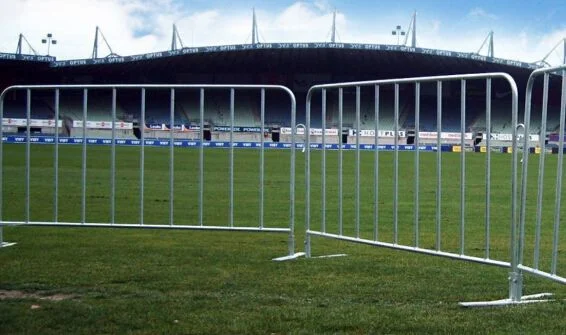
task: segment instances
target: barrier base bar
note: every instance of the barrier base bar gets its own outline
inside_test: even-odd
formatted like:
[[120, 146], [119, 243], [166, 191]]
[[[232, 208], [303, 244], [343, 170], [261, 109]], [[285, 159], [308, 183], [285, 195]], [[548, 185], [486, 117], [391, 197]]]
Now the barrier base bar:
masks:
[[284, 261], [297, 259], [300, 257], [304, 256], [306, 254], [303, 252], [298, 252], [291, 255], [290, 255], [274, 258], [271, 260], [279, 262]]
[[0, 248], [8, 247], [18, 244], [15, 242], [1, 242], [0, 244]]
[[490, 301], [468, 302], [460, 302], [459, 305], [463, 307], [498, 307], [510, 305], [526, 304], [533, 303], [537, 303], [553, 301], [553, 299], [539, 299], [541, 298], [548, 297], [554, 295], [551, 293], [542, 293], [538, 294], [528, 295], [521, 297], [520, 301], [514, 301], [510, 299], [505, 299]]

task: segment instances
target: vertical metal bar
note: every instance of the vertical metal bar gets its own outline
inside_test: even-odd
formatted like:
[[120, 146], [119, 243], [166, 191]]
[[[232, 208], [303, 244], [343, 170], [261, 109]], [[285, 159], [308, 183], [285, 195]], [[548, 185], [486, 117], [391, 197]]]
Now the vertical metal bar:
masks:
[[511, 230], [510, 234], [511, 250], [511, 266], [509, 279], [510, 283], [509, 292], [509, 296], [512, 301], [520, 301], [522, 294], [522, 274], [518, 267], [519, 255], [519, 241], [517, 237], [517, 179], [517, 159], [518, 155], [517, 148], [517, 131], [518, 109], [517, 105], [518, 95], [516, 87], [512, 87], [512, 152], [512, 164], [511, 187]]
[[26, 178], [25, 185], [25, 196], [26, 200], [25, 207], [25, 213], [26, 223], [30, 223], [30, 175], [31, 161], [30, 163], [31, 155], [31, 124], [31, 90], [27, 88], [26, 115], [26, 169], [25, 174]]
[[338, 181], [339, 185], [338, 194], [339, 198], [338, 199], [339, 231], [339, 235], [343, 235], [343, 143], [343, 88], [339, 88], [338, 95], [339, 104], [338, 108], [339, 118], [339, 143], [338, 176]]
[[234, 227], [234, 155], [233, 136], [234, 126], [235, 120], [234, 122], [235, 104], [235, 91], [233, 87], [230, 90], [230, 150], [230, 194], [230, 227]]
[[260, 173], [260, 220], [259, 225], [261, 230], [264, 226], [264, 164], [265, 160], [264, 153], [265, 148], [264, 147], [264, 137], [265, 115], [265, 88], [261, 88], [261, 105], [260, 110], [261, 128], [260, 145], [261, 143], [260, 152], [260, 167], [259, 165]]
[[490, 77], [486, 81], [486, 173], [486, 180], [485, 191], [486, 195], [485, 214], [485, 258], [488, 259], [490, 258], [490, 232], [491, 228], [490, 225], [491, 189], [491, 108], [492, 86], [492, 82]]
[[437, 159], [436, 166], [437, 164], [436, 201], [436, 239], [435, 243], [436, 247], [436, 250], [441, 251], [441, 220], [442, 216], [441, 214], [442, 192], [442, 148], [441, 143], [442, 121], [442, 82], [437, 80], [437, 155]]
[[200, 88], [200, 106], [199, 110], [200, 114], [200, 137], [199, 160], [199, 221], [199, 225], [203, 227], [204, 217], [204, 114], [205, 96], [205, 92], [203, 88]]
[[59, 173], [59, 114], [60, 112], [59, 107], [60, 93], [59, 89], [55, 89], [55, 132], [54, 165], [54, 215], [53, 219], [56, 224], [58, 221], [58, 207]]
[[360, 120], [361, 97], [360, 90], [360, 86], [357, 86], [356, 89], [356, 164], [355, 187], [355, 199], [356, 203], [355, 208], [356, 214], [355, 218], [356, 226], [356, 238], [360, 238], [360, 175], [360, 133], [361, 129]]
[[[540, 244], [542, 221], [543, 194], [544, 188], [545, 154], [544, 150], [545, 146], [547, 122], [548, 106], [549, 76], [550, 77], [549, 73], [544, 73], [544, 81], [543, 96], [542, 109], [541, 124], [539, 140], [541, 151], [539, 159], [538, 181], [537, 204], [536, 217], [535, 236], [534, 259], [534, 268], [539, 269], [540, 249]], [[528, 98], [528, 104], [526, 107], [530, 113], [531, 105], [532, 90], [526, 93]]]
[[112, 136], [111, 155], [111, 220], [110, 222], [112, 226], [115, 222], [115, 205], [116, 189], [115, 185], [116, 165], [116, 136], [115, 132], [116, 114], [116, 88], [112, 88], [112, 131], [111, 138]]
[[465, 125], [466, 117], [466, 80], [462, 79], [461, 83], [461, 142], [460, 165], [461, 165], [460, 188], [460, 254], [463, 255], [465, 254], [465, 168], [466, 170], [465, 162], [465, 141], [466, 123]]
[[375, 102], [374, 111], [375, 125], [374, 132], [375, 130], [374, 146], [375, 144], [374, 153], [374, 228], [373, 235], [374, 241], [377, 241], [379, 236], [379, 170], [379, 151], [378, 147], [379, 143], [379, 123], [380, 93], [380, 89], [379, 85], [375, 85]]
[[[3, 92], [0, 92], [0, 219], [0, 223], [3, 222], [3, 199], [4, 201], [3, 191], [4, 187], [3, 182], [3, 143], [3, 137], [4, 137], [2, 124], [4, 116], [4, 95], [1, 94]], [[3, 238], [2, 236], [3, 226], [0, 225], [0, 248], [3, 244]]]
[[558, 161], [556, 183], [555, 212], [554, 217], [553, 240], [553, 248], [552, 257], [551, 272], [554, 276], [557, 270], [558, 256], [559, 233], [560, 223], [561, 196], [563, 172], [564, 141], [564, 132], [566, 112], [566, 70], [562, 70], [562, 85], [561, 104], [560, 115], [559, 146]]
[[311, 245], [310, 224], [310, 185], [310, 141], [310, 124], [311, 102], [311, 96], [312, 90], [307, 94], [306, 103], [306, 107], [305, 114], [306, 112], [305, 146], [306, 150], [305, 161], [305, 226], [306, 230], [305, 245], [305, 257], [311, 257]]
[[321, 170], [321, 226], [321, 230], [324, 234], [326, 231], [326, 136], [325, 132], [326, 126], [326, 89], [323, 88], [321, 93], [322, 103], [322, 147]]
[[394, 143], [393, 182], [393, 224], [394, 244], [398, 244], [398, 169], [399, 161], [398, 163], [399, 155], [398, 141], [399, 123], [399, 84], [396, 83], [394, 86]]
[[296, 164], [296, 101], [294, 95], [290, 94], [291, 106], [291, 126], [292, 130], [291, 143], [292, 144], [291, 149], [290, 174], [290, 223], [289, 244], [288, 242], [289, 251], [289, 255], [294, 255], [295, 251], [295, 193], [296, 171], [295, 172]]
[[415, 164], [415, 169], [414, 176], [415, 174], [414, 193], [414, 233], [415, 247], [419, 247], [419, 190], [420, 176], [419, 172], [420, 168], [419, 132], [420, 126], [420, 83], [417, 82], [415, 85]]
[[82, 224], [86, 223], [86, 188], [87, 158], [87, 142], [86, 138], [87, 124], [88, 95], [88, 89], [83, 89], [83, 117], [82, 140], [82, 183], [81, 218], [81, 222]]
[[169, 202], [169, 225], [173, 227], [174, 221], [174, 127], [175, 117], [174, 119], [175, 101], [175, 89], [172, 88], [170, 91], [170, 136], [169, 140], [170, 158], [170, 183], [169, 187], [170, 191]]
[[142, 87], [141, 92], [141, 118], [139, 126], [141, 131], [141, 136], [140, 159], [140, 219], [140, 225], [144, 225], [144, 195], [145, 167], [145, 128], [146, 98], [146, 89]]

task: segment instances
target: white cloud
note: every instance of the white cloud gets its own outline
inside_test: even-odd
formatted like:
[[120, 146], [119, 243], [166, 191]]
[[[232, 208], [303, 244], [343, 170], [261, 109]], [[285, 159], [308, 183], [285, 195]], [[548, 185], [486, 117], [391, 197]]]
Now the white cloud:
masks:
[[[196, 46], [249, 43], [251, 39], [251, 8], [234, 11], [223, 8], [208, 8], [195, 12], [189, 12], [178, 4], [177, 0], [46, 0], [0, 1], [0, 21], [3, 27], [0, 31], [0, 52], [15, 52], [18, 34], [22, 31], [41, 55], [46, 53], [46, 46], [41, 44], [41, 39], [50, 31], [59, 43], [51, 48], [51, 53], [59, 59], [75, 59], [91, 57], [95, 26], [100, 26], [113, 50], [121, 56], [167, 50], [170, 46], [172, 26], [175, 22], [186, 46]], [[333, 9], [328, 0], [317, 0], [312, 2], [297, 1], [279, 11], [256, 7], [261, 42], [306, 42], [329, 41]], [[460, 31], [437, 13], [433, 17], [426, 14], [419, 14], [417, 44], [422, 47], [468, 52], [476, 52], [491, 27], [474, 24], [477, 28], [472, 31]], [[495, 53], [497, 57], [530, 62], [542, 59], [558, 41], [566, 36], [566, 28], [559, 30], [537, 33], [525, 30], [518, 33], [514, 31], [495, 31]], [[394, 44], [397, 39], [391, 36], [391, 29], [406, 13], [393, 13], [370, 22], [362, 22], [352, 14], [339, 11], [335, 18], [340, 42]], [[480, 8], [474, 8], [465, 17], [496, 19], [498, 17]], [[548, 61], [557, 63], [561, 56], [551, 55]], [[109, 52], [101, 45], [99, 55], [104, 55]], [[408, 24], [410, 13], [405, 15]]]
[[475, 8], [473, 8], [468, 14], [468, 16], [476, 18], [485, 18], [493, 20], [497, 20], [498, 18], [498, 16], [494, 14], [486, 12], [484, 9], [477, 7]]

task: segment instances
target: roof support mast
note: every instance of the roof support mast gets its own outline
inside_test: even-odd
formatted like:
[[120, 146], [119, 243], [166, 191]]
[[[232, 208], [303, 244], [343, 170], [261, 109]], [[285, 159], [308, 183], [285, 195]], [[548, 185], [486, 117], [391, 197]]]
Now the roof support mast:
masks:
[[544, 66], [550, 66], [550, 65], [547, 61], [548, 58], [558, 49], [561, 44], [563, 45], [563, 53], [562, 64], [566, 64], [566, 38], [563, 38], [553, 47], [541, 61], [537, 62], [537, 64]]
[[336, 41], [336, 8], [333, 13], [332, 31], [331, 34], [331, 43], [335, 43]]
[[102, 38], [108, 49], [109, 49], [110, 53], [107, 57], [119, 57], [119, 55], [115, 54], [109, 44], [101, 30], [100, 30], [98, 26], [96, 26], [95, 38], [94, 43], [92, 55], [92, 59], [94, 59], [98, 58], [98, 39], [99, 33]]
[[404, 40], [403, 45], [407, 45], [408, 39], [408, 35], [412, 33], [412, 36], [411, 47], [415, 48], [416, 46], [416, 30], [417, 32], [416, 25], [416, 21], [417, 13], [418, 12], [414, 11], [410, 22], [407, 31], [407, 33]]
[[252, 45], [255, 45], [259, 43], [258, 32], [257, 23], [256, 19], [255, 8], [253, 8], [252, 28]]
[[490, 31], [487, 36], [484, 40], [482, 44], [476, 53], [477, 54], [479, 55], [481, 51], [484, 47], [486, 43], [488, 43], [488, 47], [487, 56], [493, 58], [494, 56], [494, 45], [493, 38], [494, 32], [492, 31]]
[[36, 51], [31, 45], [24, 35], [20, 33], [19, 36], [18, 43], [16, 51], [16, 54], [22, 55], [22, 46], [23, 42], [25, 42], [30, 50], [34, 53], [33, 54], [37, 56], [37, 52]]
[[184, 48], [183, 42], [181, 38], [177, 28], [175, 24], [173, 24], [172, 42], [171, 47], [171, 51], [174, 51], [178, 49], [178, 44], [179, 44], [181, 49]]

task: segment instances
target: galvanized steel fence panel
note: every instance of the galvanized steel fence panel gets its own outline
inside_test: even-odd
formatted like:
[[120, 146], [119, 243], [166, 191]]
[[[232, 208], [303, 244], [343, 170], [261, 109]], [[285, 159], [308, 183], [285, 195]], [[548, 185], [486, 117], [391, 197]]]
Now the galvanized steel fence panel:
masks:
[[[525, 102], [525, 123], [526, 133], [531, 133], [531, 121], [538, 121], [539, 116], [533, 113], [533, 109], [540, 109], [540, 136], [538, 147], [541, 151], [538, 160], [536, 178], [528, 174], [529, 162], [529, 155], [526, 155], [522, 163], [523, 173], [521, 192], [520, 239], [519, 253], [520, 257], [518, 268], [523, 271], [566, 284], [566, 261], [560, 257], [560, 247], [566, 243], [565, 235], [561, 233], [561, 223], [565, 215], [565, 209], [562, 203], [563, 189], [562, 185], [563, 175], [564, 141], [566, 122], [566, 65], [560, 66], [535, 70], [530, 76], [527, 84]], [[548, 157], [544, 154], [546, 147], [547, 134], [557, 129], [550, 129], [549, 122], [557, 116], [559, 120], [558, 133], [557, 155]], [[540, 80], [542, 76], [542, 100], [533, 101], [533, 96], [538, 93], [540, 98]], [[560, 92], [560, 95], [549, 96], [552, 87], [557, 88], [552, 92]], [[528, 147], [528, 137], [523, 138], [523, 146]], [[548, 161], [556, 157], [556, 162]]]
[[[24, 91], [26, 96], [25, 116], [27, 120], [25, 145], [24, 180], [24, 195], [25, 209], [21, 218], [14, 220], [5, 220], [5, 203], [9, 200], [4, 195], [6, 178], [11, 178], [6, 173], [3, 163], [5, 146], [0, 140], [0, 243], [5, 247], [2, 237], [2, 226], [13, 225], [99, 227], [176, 229], [270, 232], [288, 234], [288, 254], [280, 259], [296, 258], [294, 233], [295, 213], [295, 130], [291, 139], [289, 174], [289, 189], [287, 225], [264, 224], [266, 215], [264, 203], [265, 199], [265, 167], [264, 144], [266, 93], [276, 91], [287, 96], [289, 103], [289, 113], [292, 124], [296, 124], [296, 101], [293, 93], [287, 87], [275, 85], [36, 85], [32, 86], [12, 86], [3, 91], [0, 97], [0, 121], [4, 116], [4, 101], [10, 93]], [[69, 91], [82, 92], [82, 139], [80, 185], [77, 191], [80, 195], [80, 220], [76, 222], [61, 222], [60, 217], [60, 162], [59, 133], [57, 123], [54, 138], [53, 214], [51, 220], [33, 220], [30, 211], [32, 204], [30, 192], [31, 182], [31, 114], [32, 94], [38, 91], [53, 92], [53, 100], [54, 120], [61, 119], [60, 100], [61, 93]], [[234, 142], [235, 104], [237, 93], [243, 91], [251, 92], [258, 95], [260, 106], [261, 132], [259, 153], [258, 197], [258, 221], [236, 225], [234, 220], [236, 203], [235, 192]], [[204, 145], [205, 95], [212, 90], [229, 92], [230, 126], [230, 146], [228, 150], [228, 217], [226, 223], [205, 224], [205, 196], [206, 192], [205, 177], [205, 153]], [[140, 123], [141, 133], [139, 155], [139, 220], [135, 222], [116, 222], [116, 214], [117, 182], [116, 178], [117, 138], [116, 130], [117, 116], [117, 93], [125, 90], [139, 92], [140, 104]], [[199, 114], [200, 118], [198, 165], [198, 195], [196, 199], [181, 199], [177, 201], [198, 202], [198, 221], [193, 224], [177, 224], [176, 218], [183, 214], [175, 213], [175, 173], [175, 158], [182, 154], [176, 153], [174, 132], [176, 93], [189, 91], [198, 93]], [[87, 183], [88, 177], [87, 154], [89, 150], [87, 143], [87, 129], [89, 93], [93, 91], [111, 91], [111, 117], [112, 121], [110, 152], [110, 199], [109, 220], [105, 222], [89, 222], [87, 216]], [[168, 217], [165, 224], [148, 224], [146, 220], [147, 196], [145, 192], [147, 185], [145, 136], [144, 132], [147, 108], [146, 95], [155, 91], [169, 92], [169, 115], [170, 131], [168, 141], [169, 159], [169, 172], [166, 184], [169, 191], [168, 198]], [[0, 139], [4, 136], [2, 127], [0, 129]], [[214, 211], [222, 211], [221, 207]]]
[[[510, 268], [509, 284], [510, 288], [508, 303], [519, 303], [522, 297], [522, 284], [519, 266], [519, 257], [518, 156], [518, 91], [515, 81], [507, 73], [485, 73], [368, 81], [318, 85], [311, 87], [307, 95], [306, 108], [306, 132], [310, 134], [313, 100], [320, 97], [322, 129], [326, 128], [327, 110], [327, 96], [338, 91], [338, 134], [342, 133], [344, 91], [349, 89], [355, 97], [355, 120], [353, 128], [357, 130], [355, 140], [356, 147], [349, 170], [345, 170], [343, 152], [339, 149], [337, 172], [329, 173], [327, 149], [323, 144], [322, 152], [312, 151], [307, 136], [306, 153], [306, 182], [305, 206], [306, 234], [305, 251], [307, 257], [312, 257], [313, 237], [321, 237], [365, 244]], [[466, 83], [479, 81], [484, 89], [487, 144], [483, 181], [470, 186], [480, 186], [484, 188], [485, 208], [483, 217], [469, 217], [467, 205], [470, 201], [467, 184], [466, 122], [468, 89]], [[365, 168], [370, 164], [374, 180], [361, 180], [362, 159], [360, 149], [361, 110], [362, 89], [373, 91], [373, 108], [376, 135], [380, 122], [380, 114], [384, 104], [381, 98], [385, 89], [393, 89], [393, 115], [394, 153], [380, 153], [378, 136], [375, 136], [374, 157], [364, 156]], [[504, 183], [507, 187], [492, 187], [492, 169], [491, 150], [492, 86], [495, 79], [511, 93], [508, 113], [513, 138], [510, 165], [496, 167], [507, 171]], [[436, 155], [436, 164], [423, 171], [418, 135], [421, 115], [421, 90], [423, 85], [436, 85], [436, 97], [437, 151], [427, 155]], [[459, 112], [460, 119], [459, 184], [452, 174], [448, 179], [454, 183], [446, 183], [445, 160], [457, 154], [443, 154], [441, 147], [442, 119], [448, 113], [455, 114]], [[415, 138], [415, 149], [409, 160], [406, 155], [400, 158], [398, 133], [401, 129], [400, 121], [400, 99], [409, 99], [401, 96], [401, 87], [414, 92]], [[459, 88], [460, 110], [447, 110], [443, 105], [443, 84]], [[428, 174], [430, 179], [435, 179], [434, 200], [428, 199], [428, 208], [421, 207], [422, 192], [432, 193], [430, 189], [423, 190], [421, 184], [425, 179], [424, 172]], [[504, 198], [505, 220], [493, 219], [492, 200], [496, 191]], [[329, 198], [338, 197], [337, 225], [329, 226]], [[344, 190], [343, 174], [347, 172], [353, 173], [353, 186], [349, 193]], [[414, 162], [413, 176], [400, 175], [400, 165], [404, 170], [411, 158]], [[484, 231], [482, 240], [468, 240], [466, 230]], [[400, 193], [400, 184], [406, 184], [407, 179], [412, 183], [412, 197]], [[494, 243], [492, 232], [496, 227], [507, 243]], [[344, 213], [346, 200], [352, 205], [351, 221], [347, 222]], [[411, 203], [412, 219], [400, 215], [400, 208], [407, 209], [407, 203]], [[339, 179], [337, 193], [326, 195], [332, 187], [328, 184], [335, 178]], [[321, 168], [313, 170], [313, 153], [320, 157]], [[391, 159], [392, 171], [384, 170], [383, 159]], [[447, 186], [458, 184], [458, 191], [447, 194]], [[460, 218], [455, 222], [455, 215], [446, 215], [449, 210], [458, 212]], [[367, 198], [360, 197], [363, 188]], [[384, 184], [388, 185], [392, 190], [384, 190]], [[326, 135], [323, 130], [322, 140], [324, 144]], [[316, 196], [320, 191], [320, 203]], [[430, 173], [434, 167], [437, 173]]]

